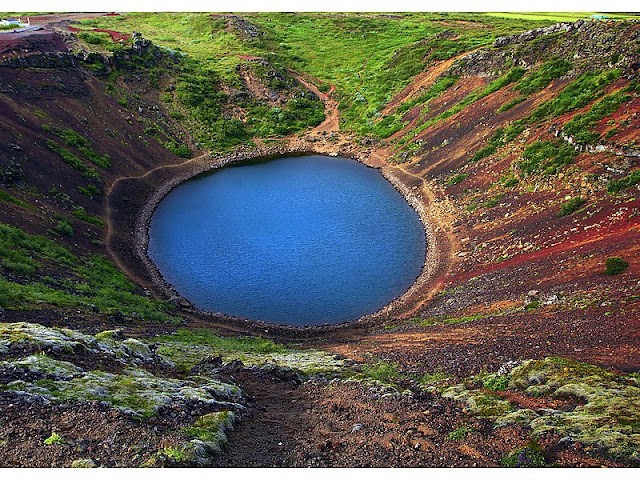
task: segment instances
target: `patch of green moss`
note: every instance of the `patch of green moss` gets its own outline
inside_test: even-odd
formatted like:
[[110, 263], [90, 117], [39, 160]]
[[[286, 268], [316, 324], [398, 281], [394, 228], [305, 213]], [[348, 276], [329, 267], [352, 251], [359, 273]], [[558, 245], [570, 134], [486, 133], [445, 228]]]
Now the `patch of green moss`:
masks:
[[13, 364], [34, 374], [41, 379], [33, 381], [17, 380], [6, 385], [0, 385], [0, 390], [18, 391], [47, 398], [56, 401], [103, 401], [122, 411], [135, 417], [146, 418], [154, 416], [160, 409], [176, 403], [195, 401], [207, 404], [222, 402], [236, 402], [241, 399], [241, 391], [237, 386], [202, 377], [192, 377], [186, 380], [157, 377], [144, 370], [131, 368], [119, 375], [98, 371], [86, 372], [73, 364], [52, 359], [44, 355], [34, 355], [21, 360], [16, 360]]
[[201, 329], [197, 330], [180, 329], [175, 334], [154, 339], [159, 344], [158, 353], [167, 358], [184, 370], [188, 370], [199, 363], [207, 357], [220, 355], [224, 363], [239, 360], [250, 366], [263, 366], [269, 364], [273, 364], [294, 369], [305, 375], [315, 375], [323, 373], [338, 372], [344, 368], [344, 361], [339, 359], [335, 355], [319, 350], [296, 350], [260, 337], [221, 337], [208, 330]]
[[527, 394], [572, 400], [581, 403], [571, 411], [555, 411], [540, 416], [529, 421], [534, 434], [540, 434], [551, 431], [571, 438], [582, 443], [595, 446], [615, 457], [637, 455], [640, 450], [640, 389], [635, 375], [618, 375], [610, 371], [599, 367], [562, 358], [550, 357], [542, 360], [529, 360], [512, 370], [510, 387], [522, 390]]
[[43, 443], [47, 446], [56, 445], [60, 445], [64, 444], [64, 439], [58, 433], [54, 432], [52, 432], [50, 436], [46, 439], [45, 439]]
[[541, 446], [538, 442], [532, 440], [526, 445], [513, 450], [502, 458], [501, 464], [506, 467], [519, 467], [538, 468], [547, 466], [543, 450]]
[[227, 410], [204, 415], [198, 418], [191, 426], [187, 427], [182, 430], [185, 435], [190, 438], [199, 440], [205, 443], [209, 449], [216, 451], [220, 451], [223, 446], [228, 442], [226, 432], [232, 429], [237, 419], [235, 413]]
[[444, 397], [459, 401], [465, 404], [465, 412], [479, 417], [494, 418], [501, 416], [514, 410], [510, 402], [502, 399], [495, 395], [478, 390], [472, 390], [460, 384], [461, 385], [455, 385], [444, 390], [441, 394]]

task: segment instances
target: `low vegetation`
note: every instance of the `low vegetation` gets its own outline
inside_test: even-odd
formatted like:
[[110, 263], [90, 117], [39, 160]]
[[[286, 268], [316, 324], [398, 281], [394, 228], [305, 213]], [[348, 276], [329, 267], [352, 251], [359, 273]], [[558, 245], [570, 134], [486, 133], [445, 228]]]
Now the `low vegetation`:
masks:
[[629, 263], [623, 259], [619, 257], [611, 257], [606, 259], [605, 266], [606, 266], [605, 270], [605, 274], [611, 276], [620, 274], [625, 272], [629, 266]]
[[[0, 307], [10, 309], [39, 309], [47, 306], [74, 307], [86, 312], [96, 311], [111, 315], [118, 312], [133, 319], [140, 318], [154, 321], [171, 322], [178, 321], [171, 315], [172, 307], [164, 302], [150, 299], [136, 293], [136, 288], [111, 261], [101, 256], [78, 257], [65, 248], [44, 237], [29, 235], [17, 228], [0, 224], [0, 262], [3, 271], [0, 272]], [[74, 234], [68, 221], [61, 221], [55, 226], [61, 235]], [[60, 275], [58, 271], [65, 271], [64, 277]]]
[[562, 205], [560, 209], [559, 216], [564, 216], [569, 215], [575, 212], [587, 202], [580, 196], [576, 196], [578, 197], [573, 197], [568, 200]]

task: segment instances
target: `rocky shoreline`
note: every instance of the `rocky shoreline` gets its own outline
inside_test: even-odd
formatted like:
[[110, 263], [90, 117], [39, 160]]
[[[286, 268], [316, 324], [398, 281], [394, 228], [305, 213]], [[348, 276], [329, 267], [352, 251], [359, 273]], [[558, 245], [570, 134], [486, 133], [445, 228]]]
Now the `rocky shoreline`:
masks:
[[[437, 272], [441, 257], [432, 219], [427, 213], [425, 200], [415, 192], [388, 168], [369, 165], [366, 160], [367, 154], [351, 144], [341, 145], [330, 145], [298, 141], [292, 144], [284, 144], [240, 150], [226, 155], [213, 156], [206, 154], [177, 165], [170, 165], [155, 169], [140, 177], [119, 180], [115, 182], [108, 197], [110, 233], [108, 243], [111, 250], [127, 268], [128, 272], [135, 272], [142, 284], [163, 296], [184, 310], [195, 313], [204, 319], [225, 323], [248, 332], [258, 331], [298, 337], [313, 336], [338, 329], [345, 329], [369, 326], [391, 316], [396, 316], [410, 310], [418, 293], [424, 290]], [[339, 156], [354, 159], [372, 168], [377, 168], [418, 214], [424, 229], [427, 245], [425, 259], [420, 274], [408, 290], [378, 311], [350, 322], [331, 325], [307, 326], [294, 326], [275, 324], [204, 311], [194, 307], [176, 291], [172, 284], [166, 281], [148, 255], [149, 228], [152, 216], [159, 203], [177, 186], [199, 175], [216, 170], [230, 164], [258, 159], [267, 159], [287, 155], [308, 155], [312, 154]], [[123, 252], [127, 236], [134, 247], [130, 253]], [[126, 201], [118, 205], [118, 199]], [[133, 203], [129, 202], [133, 198], [137, 200]]]

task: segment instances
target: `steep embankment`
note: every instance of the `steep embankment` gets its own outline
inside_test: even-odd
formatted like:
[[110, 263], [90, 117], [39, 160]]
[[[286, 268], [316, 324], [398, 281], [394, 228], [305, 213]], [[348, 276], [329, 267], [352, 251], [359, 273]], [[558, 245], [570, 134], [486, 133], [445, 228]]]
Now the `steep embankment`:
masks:
[[[640, 345], [638, 282], [638, 64], [639, 30], [637, 22], [562, 24], [509, 37], [521, 24], [466, 17], [320, 14], [293, 19], [286, 16], [193, 15], [157, 30], [165, 14], [100, 18], [68, 28], [67, 18], [56, 16], [47, 30], [2, 41], [0, 51], [0, 318], [0, 451], [4, 465], [109, 466], [213, 465], [222, 466], [558, 466], [638, 465], [638, 356]], [[294, 331], [201, 314], [169, 296], [144, 260], [145, 219], [163, 189], [204, 170], [240, 158], [296, 151], [351, 155], [379, 169], [424, 211], [431, 249], [424, 276], [406, 296], [374, 318], [346, 328]], [[157, 46], [116, 26], [130, 24], [147, 28], [159, 41], [188, 48], [188, 55]], [[259, 338], [236, 337], [242, 331], [305, 344], [303, 350]], [[607, 259], [618, 257], [619, 273], [605, 275]], [[356, 55], [348, 52], [355, 38], [363, 45]], [[313, 52], [305, 46], [311, 33], [317, 44]], [[206, 50], [208, 40], [223, 50]]]

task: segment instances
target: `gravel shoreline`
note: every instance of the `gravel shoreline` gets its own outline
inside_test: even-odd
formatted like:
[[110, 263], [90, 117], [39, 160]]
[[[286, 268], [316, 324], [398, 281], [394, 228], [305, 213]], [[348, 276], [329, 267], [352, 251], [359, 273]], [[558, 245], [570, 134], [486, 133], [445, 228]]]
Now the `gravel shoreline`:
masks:
[[[133, 254], [121, 259], [131, 272], [137, 272], [143, 267], [147, 286], [172, 302], [206, 319], [220, 321], [251, 331], [259, 330], [269, 332], [303, 334], [327, 332], [350, 327], [369, 326], [394, 315], [399, 315], [411, 309], [416, 300], [415, 296], [427, 287], [437, 271], [441, 261], [441, 257], [432, 219], [427, 213], [427, 206], [423, 198], [415, 192], [388, 168], [373, 167], [366, 162], [366, 152], [358, 151], [352, 144], [342, 148], [333, 146], [315, 145], [299, 144], [293, 145], [278, 144], [274, 146], [242, 150], [219, 156], [203, 155], [180, 164], [160, 167], [140, 177], [127, 179], [129, 184], [123, 191], [113, 188], [109, 198], [110, 204], [118, 194], [126, 198], [137, 193], [141, 208], [127, 208], [125, 212], [119, 210], [116, 215], [129, 217], [123, 222], [110, 215], [109, 219], [114, 235], [110, 235], [109, 242], [113, 252], [122, 251], [122, 245], [111, 245], [113, 238], [131, 237], [134, 247]], [[171, 284], [166, 281], [148, 254], [149, 230], [153, 213], [161, 201], [177, 186], [199, 175], [216, 170], [233, 163], [291, 155], [308, 155], [312, 154], [338, 156], [356, 160], [372, 168], [377, 168], [419, 215], [426, 238], [426, 255], [421, 272], [408, 290], [379, 310], [355, 320], [338, 324], [309, 326], [293, 326], [270, 323], [200, 310], [179, 294]], [[147, 195], [144, 188], [138, 188], [142, 182], [147, 188]], [[126, 229], [126, 225], [133, 227], [133, 231]]]

